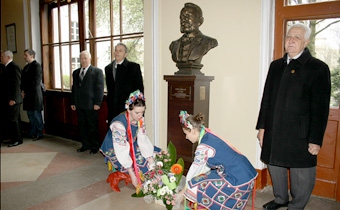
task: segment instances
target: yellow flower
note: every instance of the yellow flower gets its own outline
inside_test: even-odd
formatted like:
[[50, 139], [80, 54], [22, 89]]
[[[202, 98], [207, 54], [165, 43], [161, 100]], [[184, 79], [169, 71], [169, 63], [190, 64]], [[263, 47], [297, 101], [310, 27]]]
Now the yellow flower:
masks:
[[175, 174], [180, 174], [182, 172], [183, 168], [180, 164], [174, 164], [171, 168], [171, 172]]

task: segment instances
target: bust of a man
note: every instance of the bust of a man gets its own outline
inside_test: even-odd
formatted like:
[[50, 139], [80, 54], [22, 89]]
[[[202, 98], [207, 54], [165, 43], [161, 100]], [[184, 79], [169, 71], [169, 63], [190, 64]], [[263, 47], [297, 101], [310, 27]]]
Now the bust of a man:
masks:
[[193, 3], [186, 3], [180, 13], [180, 26], [181, 32], [184, 35], [171, 43], [169, 48], [171, 52], [173, 61], [178, 64], [177, 66], [181, 65], [190, 64], [204, 66], [201, 63], [202, 57], [211, 49], [217, 46], [218, 44], [217, 40], [213, 38], [204, 35], [199, 29], [202, 24], [204, 20], [201, 8]]

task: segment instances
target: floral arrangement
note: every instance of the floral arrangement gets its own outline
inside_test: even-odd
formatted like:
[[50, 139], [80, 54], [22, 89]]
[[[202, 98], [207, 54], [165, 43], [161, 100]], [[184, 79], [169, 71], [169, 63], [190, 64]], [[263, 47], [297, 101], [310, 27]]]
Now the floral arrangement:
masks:
[[157, 200], [161, 200], [164, 204], [168, 210], [172, 209], [176, 204], [176, 195], [178, 192], [178, 188], [184, 169], [184, 162], [182, 158], [179, 158], [176, 163], [176, 148], [171, 141], [168, 145], [168, 150], [159, 152], [155, 156], [155, 168], [145, 173], [142, 178], [143, 182], [141, 193], [146, 197]]

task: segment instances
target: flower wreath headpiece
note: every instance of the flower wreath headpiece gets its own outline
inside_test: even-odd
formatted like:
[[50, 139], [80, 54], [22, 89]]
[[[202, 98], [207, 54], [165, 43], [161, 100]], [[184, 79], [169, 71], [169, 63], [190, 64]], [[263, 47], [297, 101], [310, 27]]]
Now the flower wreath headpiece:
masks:
[[185, 111], [181, 110], [179, 115], [180, 119], [180, 123], [184, 125], [185, 128], [193, 129], [193, 125], [189, 122], [191, 121], [186, 120], [188, 116], [189, 117], [190, 115], [186, 112], [188, 111]]
[[137, 90], [133, 92], [129, 95], [129, 97], [127, 101], [126, 99], [125, 105], [125, 109], [129, 109], [129, 105], [133, 104], [137, 99], [141, 99], [141, 100], [145, 101], [145, 98], [142, 92], [139, 91], [141, 90]]

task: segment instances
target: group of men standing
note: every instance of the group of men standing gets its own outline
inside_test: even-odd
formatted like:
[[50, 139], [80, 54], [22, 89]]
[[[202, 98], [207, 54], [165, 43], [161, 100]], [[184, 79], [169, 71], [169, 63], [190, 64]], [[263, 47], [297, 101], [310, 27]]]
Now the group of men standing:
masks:
[[23, 105], [23, 110], [27, 111], [28, 119], [29, 117], [30, 128], [28, 136], [34, 140], [40, 140], [43, 136], [43, 122], [42, 113], [43, 107], [42, 80], [42, 69], [40, 64], [35, 59], [35, 52], [29, 48], [24, 51], [24, 59], [27, 63], [23, 70], [13, 61], [13, 53], [8, 50], [1, 52], [1, 70], [0, 74], [1, 82], [1, 112], [0, 136], [3, 143], [8, 143], [9, 147], [17, 146], [23, 143], [22, 136], [20, 111], [22, 103]]
[[[76, 152], [84, 152], [90, 149], [90, 154], [96, 154], [99, 148], [98, 111], [100, 109], [104, 93], [104, 81], [103, 70], [91, 65], [91, 55], [87, 50], [80, 52], [80, 58], [81, 68], [76, 69], [72, 74], [73, 80], [71, 99], [71, 109], [77, 111], [79, 131], [82, 142], [82, 146]], [[114, 60], [105, 67], [106, 82], [107, 88], [107, 99], [106, 99], [108, 111], [107, 120], [108, 126], [113, 118], [125, 110], [125, 103], [130, 93], [138, 89], [142, 92], [144, 92], [143, 78], [139, 64], [130, 61], [126, 59], [128, 53], [128, 49], [126, 45], [122, 43], [118, 43], [115, 47]]]

